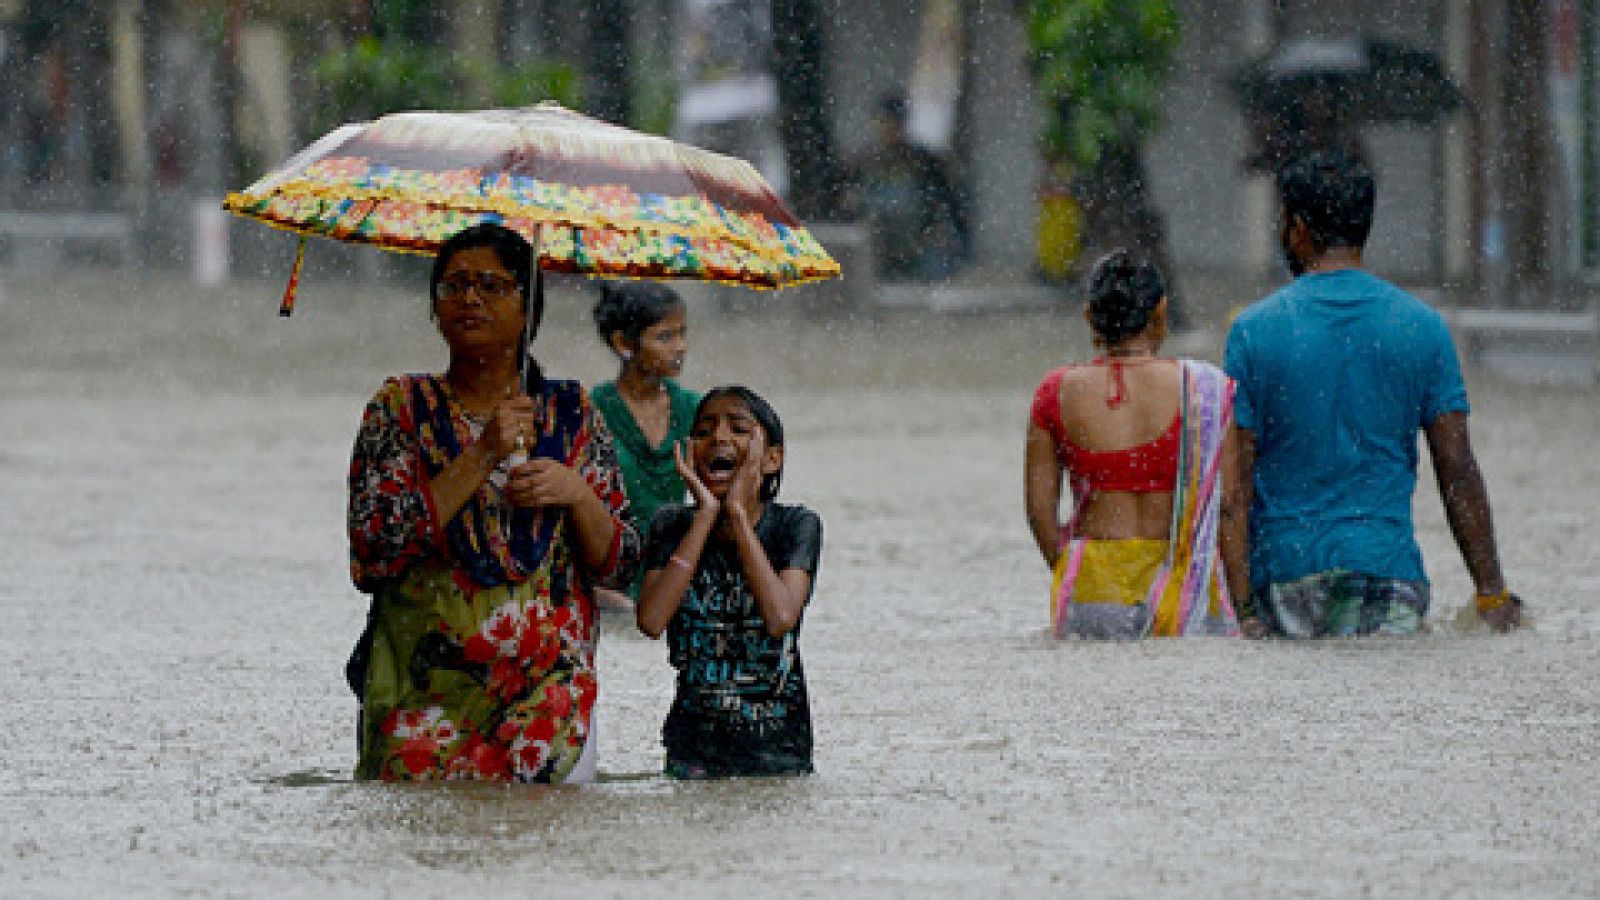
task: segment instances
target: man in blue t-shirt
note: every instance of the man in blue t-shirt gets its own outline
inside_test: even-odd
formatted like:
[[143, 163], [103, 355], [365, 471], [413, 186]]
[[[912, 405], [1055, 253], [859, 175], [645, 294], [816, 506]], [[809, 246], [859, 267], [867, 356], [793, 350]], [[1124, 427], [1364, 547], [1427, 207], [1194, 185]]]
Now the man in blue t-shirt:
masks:
[[[1376, 198], [1373, 177], [1360, 160], [1330, 151], [1289, 162], [1277, 175], [1282, 207], [1280, 241], [1294, 281], [1240, 313], [1229, 334], [1224, 368], [1237, 382], [1236, 411], [1243, 489], [1252, 495], [1248, 523], [1252, 588], [1247, 632], [1296, 637], [1417, 632], [1427, 612], [1430, 594], [1410, 515], [1417, 468], [1417, 432], [1425, 433], [1450, 526], [1475, 586], [1477, 612], [1498, 632], [1520, 623], [1519, 601], [1506, 590], [1500, 569], [1486, 490], [1471, 449], [1467, 420], [1469, 406], [1453, 343], [1441, 316], [1421, 301], [1360, 268]], [[1224, 524], [1244, 531], [1245, 522]]]

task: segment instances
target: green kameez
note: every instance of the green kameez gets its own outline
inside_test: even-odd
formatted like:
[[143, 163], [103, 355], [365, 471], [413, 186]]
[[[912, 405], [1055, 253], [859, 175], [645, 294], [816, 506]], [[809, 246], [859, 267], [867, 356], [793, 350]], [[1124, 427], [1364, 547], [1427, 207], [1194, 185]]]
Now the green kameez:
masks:
[[[683, 502], [687, 488], [675, 468], [673, 445], [689, 436], [700, 395], [684, 388], [671, 379], [664, 379], [663, 384], [670, 397], [669, 423], [666, 436], [658, 446], [652, 447], [612, 381], [595, 386], [590, 395], [592, 404], [602, 415], [613, 437], [630, 509], [640, 534], [644, 533], [656, 511], [665, 504]], [[642, 569], [627, 579], [629, 596], [637, 599]]]

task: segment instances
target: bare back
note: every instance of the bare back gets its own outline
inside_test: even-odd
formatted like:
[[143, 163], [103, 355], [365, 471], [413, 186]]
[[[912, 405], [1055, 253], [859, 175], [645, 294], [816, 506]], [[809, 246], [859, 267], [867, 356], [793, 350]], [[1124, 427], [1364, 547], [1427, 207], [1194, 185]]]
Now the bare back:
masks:
[[[1182, 395], [1182, 369], [1175, 359], [1140, 359], [1122, 364], [1123, 402], [1112, 407], [1107, 401], [1118, 394], [1110, 366], [1101, 364], [1074, 367], [1063, 374], [1060, 385], [1061, 416], [1065, 437], [1080, 449], [1092, 452], [1118, 451], [1148, 443], [1162, 436], [1172, 425], [1179, 412]], [[1168, 538], [1172, 513], [1171, 491], [1145, 493], [1099, 491], [1090, 496], [1081, 513], [1075, 532], [1078, 536], [1097, 539]]]

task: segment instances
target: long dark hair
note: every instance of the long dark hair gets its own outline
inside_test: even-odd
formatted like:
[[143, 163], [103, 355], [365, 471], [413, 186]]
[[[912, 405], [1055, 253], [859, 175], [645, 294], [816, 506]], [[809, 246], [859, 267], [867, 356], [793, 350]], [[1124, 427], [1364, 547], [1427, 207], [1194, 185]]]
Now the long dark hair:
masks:
[[1110, 347], [1144, 331], [1149, 325], [1152, 314], [1166, 293], [1164, 278], [1156, 266], [1124, 249], [1117, 249], [1103, 256], [1094, 264], [1088, 277], [1089, 318], [1092, 329]]
[[[784, 447], [784, 431], [778, 415], [771, 405], [749, 388], [738, 385], [726, 385], [714, 388], [704, 394], [696, 409], [694, 417], [696, 422], [709, 402], [720, 397], [732, 397], [738, 399], [749, 411], [765, 434], [767, 447]], [[776, 498], [782, 481], [782, 462], [778, 471], [764, 476], [758, 496], [762, 502], [769, 502]]]

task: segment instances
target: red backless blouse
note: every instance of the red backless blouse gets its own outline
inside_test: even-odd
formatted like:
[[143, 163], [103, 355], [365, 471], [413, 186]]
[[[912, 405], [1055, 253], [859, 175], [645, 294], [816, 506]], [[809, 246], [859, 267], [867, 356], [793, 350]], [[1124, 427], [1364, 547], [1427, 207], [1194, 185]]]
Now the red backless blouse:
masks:
[[[1049, 373], [1036, 390], [1032, 408], [1032, 420], [1049, 434], [1056, 443], [1058, 458], [1075, 483], [1085, 485], [1092, 491], [1148, 493], [1173, 491], [1176, 482], [1181, 434], [1181, 408], [1167, 429], [1155, 439], [1142, 444], [1114, 451], [1091, 451], [1079, 447], [1067, 438], [1061, 415], [1060, 386], [1062, 377], [1069, 367], [1063, 367]], [[1108, 406], [1118, 405], [1125, 395], [1119, 371], [1113, 371], [1113, 381], [1118, 391], [1108, 398]]]

